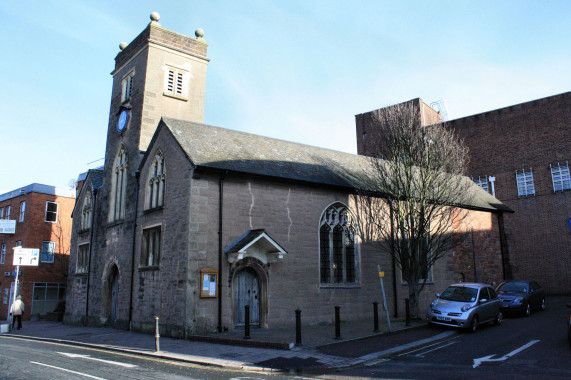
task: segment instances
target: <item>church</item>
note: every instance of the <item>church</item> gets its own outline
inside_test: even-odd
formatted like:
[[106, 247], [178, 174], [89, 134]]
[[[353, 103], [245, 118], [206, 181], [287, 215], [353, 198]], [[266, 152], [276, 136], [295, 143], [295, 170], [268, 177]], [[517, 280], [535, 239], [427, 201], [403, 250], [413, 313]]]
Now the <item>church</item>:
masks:
[[[147, 27], [129, 44], [122, 43], [115, 61], [104, 168], [89, 171], [81, 179], [73, 215], [72, 247], [64, 323], [104, 326], [147, 332], [153, 331], [156, 316], [160, 318], [161, 335], [184, 338], [190, 335], [239, 328], [245, 324], [245, 306], [249, 306], [249, 323], [262, 328], [295, 325], [295, 309], [301, 310], [304, 325], [332, 323], [335, 306], [340, 306], [343, 321], [372, 319], [374, 302], [382, 303], [378, 266], [383, 270], [388, 310], [394, 315], [403, 314], [408, 288], [390, 255], [359, 239], [351, 199], [371, 158], [206, 125], [203, 120], [208, 46], [199, 28], [194, 39], [163, 28], [154, 12]], [[470, 240], [434, 265], [422, 296], [421, 308], [426, 307], [435, 294], [460, 277], [494, 284], [502, 280], [510, 258], [504, 224], [504, 214], [512, 211], [474, 183], [475, 201], [464, 206], [469, 214], [462, 229], [471, 232]]]

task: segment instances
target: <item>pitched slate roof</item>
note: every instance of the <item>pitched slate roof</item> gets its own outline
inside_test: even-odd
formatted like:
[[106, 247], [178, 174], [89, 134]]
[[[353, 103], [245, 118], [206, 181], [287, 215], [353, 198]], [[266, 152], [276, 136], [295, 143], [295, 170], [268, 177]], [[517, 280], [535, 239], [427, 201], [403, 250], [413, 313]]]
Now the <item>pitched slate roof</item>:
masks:
[[[160, 125], [168, 128], [190, 160], [198, 168], [205, 168], [294, 180], [349, 189], [366, 189], [368, 182], [367, 170], [373, 170], [369, 157], [341, 152], [227, 129], [186, 121], [163, 117]], [[462, 180], [469, 181], [473, 184], [470, 189], [473, 193], [472, 202], [466, 207], [494, 211], [513, 211], [464, 176]]]

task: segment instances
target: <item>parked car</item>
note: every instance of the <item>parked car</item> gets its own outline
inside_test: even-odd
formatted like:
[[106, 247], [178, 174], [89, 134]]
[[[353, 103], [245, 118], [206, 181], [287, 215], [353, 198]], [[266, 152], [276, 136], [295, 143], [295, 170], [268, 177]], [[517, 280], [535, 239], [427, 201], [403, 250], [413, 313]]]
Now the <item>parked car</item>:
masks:
[[493, 321], [496, 325], [500, 325], [503, 320], [503, 313], [501, 307], [501, 301], [498, 299], [496, 291], [490, 285], [479, 283], [458, 283], [449, 286], [442, 294], [436, 294], [436, 298], [428, 308], [426, 318], [429, 324], [435, 324], [463, 328], [467, 328], [474, 333], [479, 325]]
[[[567, 321], [567, 332], [569, 344], [571, 347], [571, 314], [570, 314]], [[568, 303], [567, 306], [569, 308], [571, 308], [571, 303]]]
[[522, 313], [526, 316], [530, 316], [532, 311], [537, 310], [544, 310], [546, 307], [545, 296], [545, 292], [537, 282], [533, 281], [514, 280], [502, 282], [496, 289], [502, 304], [502, 307], [505, 312], [515, 312]]

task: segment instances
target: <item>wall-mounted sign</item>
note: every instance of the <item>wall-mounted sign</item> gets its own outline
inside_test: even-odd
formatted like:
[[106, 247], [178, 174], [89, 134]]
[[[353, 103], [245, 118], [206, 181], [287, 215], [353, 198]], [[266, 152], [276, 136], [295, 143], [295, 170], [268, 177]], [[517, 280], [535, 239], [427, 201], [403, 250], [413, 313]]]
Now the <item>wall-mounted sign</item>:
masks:
[[15, 234], [16, 228], [16, 220], [2, 219], [0, 219], [0, 233], [7, 234]]
[[217, 297], [218, 273], [217, 269], [207, 268], [203, 268], [200, 275], [201, 281], [201, 297], [212, 298]]

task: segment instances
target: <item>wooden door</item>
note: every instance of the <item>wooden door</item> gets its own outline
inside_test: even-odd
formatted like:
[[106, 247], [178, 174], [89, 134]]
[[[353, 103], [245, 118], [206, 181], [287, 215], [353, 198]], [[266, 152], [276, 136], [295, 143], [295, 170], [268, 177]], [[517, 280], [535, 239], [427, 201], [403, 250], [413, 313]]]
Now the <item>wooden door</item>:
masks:
[[250, 305], [250, 325], [259, 325], [260, 321], [259, 314], [259, 281], [258, 277], [254, 271], [247, 268], [236, 274], [235, 283], [235, 326], [245, 326], [245, 306]]

